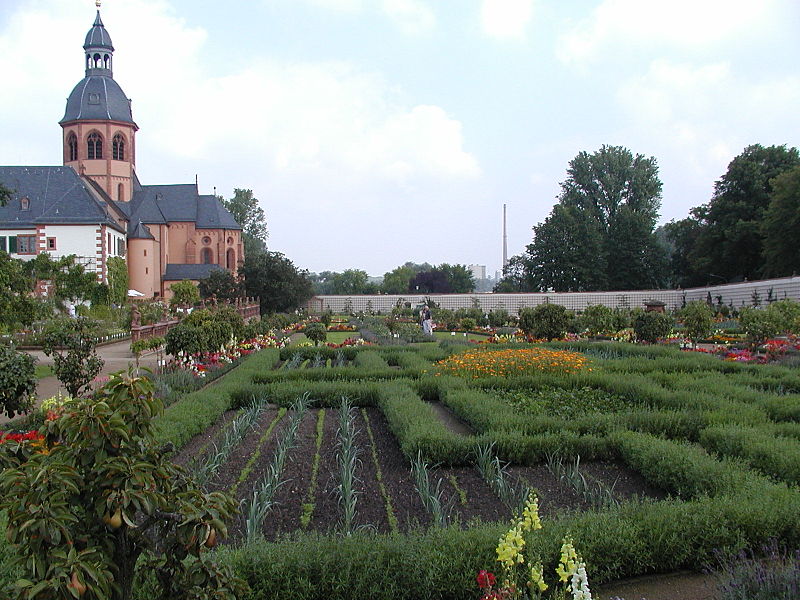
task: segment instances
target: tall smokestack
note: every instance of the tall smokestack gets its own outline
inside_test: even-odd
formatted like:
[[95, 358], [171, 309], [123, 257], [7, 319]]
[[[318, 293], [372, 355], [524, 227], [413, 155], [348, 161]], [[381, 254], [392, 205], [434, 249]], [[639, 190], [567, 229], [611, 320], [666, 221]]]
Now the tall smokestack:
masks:
[[508, 263], [507, 248], [507, 232], [506, 205], [504, 202], [503, 209], [503, 263], [502, 263], [504, 270]]

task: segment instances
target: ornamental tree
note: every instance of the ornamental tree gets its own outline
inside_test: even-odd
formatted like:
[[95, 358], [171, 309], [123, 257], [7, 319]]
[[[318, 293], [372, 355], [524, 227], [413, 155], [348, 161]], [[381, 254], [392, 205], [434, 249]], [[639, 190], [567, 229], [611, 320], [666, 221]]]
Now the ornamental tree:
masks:
[[60, 598], [83, 598], [87, 600], [131, 600], [136, 576], [151, 575], [158, 592], [152, 600], [178, 600], [199, 599], [234, 600], [244, 593], [245, 584], [224, 567], [215, 564], [207, 552], [227, 533], [225, 522], [236, 510], [233, 498], [221, 492], [206, 493], [196, 485], [184, 469], [169, 462], [172, 445], [158, 446], [153, 434], [153, 419], [164, 407], [153, 394], [153, 385], [149, 378], [116, 373], [93, 399], [68, 399], [57, 414], [49, 414], [40, 439], [5, 440], [0, 446], [0, 508], [8, 512], [7, 538], [15, 551], [15, 562], [25, 575], [15, 583], [14, 599], [41, 600]]
[[565, 307], [557, 304], [544, 303], [532, 308], [524, 308], [519, 311], [519, 327], [526, 335], [530, 335], [536, 338], [543, 338], [548, 340], [563, 337], [567, 331], [572, 316]]
[[96, 343], [94, 332], [96, 323], [83, 317], [73, 319], [65, 319], [54, 321], [46, 329], [43, 341], [43, 351], [46, 356], [53, 358], [53, 369], [56, 376], [66, 389], [70, 397], [77, 397], [84, 391], [88, 389], [92, 381], [100, 372], [103, 366], [104, 362], [95, 351]]
[[0, 345], [0, 410], [6, 413], [9, 418], [13, 418], [16, 412], [20, 414], [28, 411], [33, 405], [31, 397], [36, 387], [34, 359], [26, 353], [17, 351], [12, 347]]
[[327, 340], [327, 330], [324, 324], [320, 322], [314, 322], [307, 325], [304, 330], [304, 334], [309, 340], [313, 341], [315, 346]]
[[699, 339], [707, 338], [712, 333], [713, 325], [713, 310], [706, 302], [700, 301], [693, 301], [681, 310], [680, 314], [687, 332], [692, 341], [696, 344]]

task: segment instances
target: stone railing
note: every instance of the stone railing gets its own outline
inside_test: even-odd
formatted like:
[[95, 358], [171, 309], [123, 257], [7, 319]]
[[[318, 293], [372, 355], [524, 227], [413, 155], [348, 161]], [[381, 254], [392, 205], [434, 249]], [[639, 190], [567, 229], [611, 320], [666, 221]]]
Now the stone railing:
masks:
[[[131, 327], [131, 340], [132, 342], [153, 337], [164, 337], [170, 329], [179, 323], [181, 319], [171, 318], [147, 325], [139, 325], [134, 317]], [[260, 301], [256, 298], [245, 298], [243, 299], [237, 299], [229, 304], [235, 307], [246, 323], [247, 322], [260, 316]], [[205, 308], [218, 305], [216, 301], [204, 301], [192, 308]], [[187, 312], [193, 309], [186, 308]]]

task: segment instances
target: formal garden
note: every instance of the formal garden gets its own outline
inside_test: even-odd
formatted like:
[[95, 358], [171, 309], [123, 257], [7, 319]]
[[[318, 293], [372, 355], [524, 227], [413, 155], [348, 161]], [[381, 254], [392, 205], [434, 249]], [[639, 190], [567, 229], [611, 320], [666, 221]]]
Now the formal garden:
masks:
[[[783, 301], [725, 317], [706, 303], [689, 304], [679, 315], [591, 307], [578, 316], [552, 304], [524, 310], [518, 316], [436, 313], [440, 336], [423, 337], [413, 311], [402, 307], [390, 315], [278, 315], [246, 324], [231, 306], [197, 307], [163, 337], [133, 343], [134, 354], [162, 353], [166, 360], [158, 371], [85, 380], [70, 398], [52, 398], [5, 427], [1, 439], [0, 505], [7, 534], [0, 544], [0, 580], [21, 598], [523, 598], [588, 598], [597, 585], [645, 574], [721, 568], [722, 589], [738, 590], [764, 574], [775, 581], [770, 598], [797, 584], [797, 561], [785, 552], [800, 544], [800, 373], [797, 360], [798, 302]], [[33, 365], [6, 347], [2, 358], [23, 384]], [[4, 370], [5, 406], [32, 391]], [[755, 554], [751, 562], [735, 558], [742, 552]]]

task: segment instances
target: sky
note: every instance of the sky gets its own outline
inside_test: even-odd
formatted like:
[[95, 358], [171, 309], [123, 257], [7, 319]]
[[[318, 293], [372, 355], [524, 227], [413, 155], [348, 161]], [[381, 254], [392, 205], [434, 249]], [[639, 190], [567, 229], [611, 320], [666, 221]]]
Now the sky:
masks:
[[[284, 253], [299, 267], [315, 272], [356, 268], [378, 276], [408, 261], [484, 265], [490, 275], [502, 266], [502, 206], [507, 204], [509, 256], [520, 253], [532, 239], [532, 227], [550, 214], [570, 162], [580, 151], [594, 152], [606, 143], [657, 159], [663, 192], [660, 223], [687, 217], [689, 209], [710, 201], [714, 185], [732, 159], [749, 144], [800, 146], [800, 3], [796, 0], [226, 0], [103, 0], [101, 16], [114, 44], [114, 77], [131, 100], [137, 132], [137, 174], [144, 184], [188, 183], [198, 179], [200, 192], [232, 196], [234, 188], [252, 189], [267, 215], [269, 249]], [[0, 7], [0, 73], [4, 74], [0, 106], [0, 165], [62, 165], [60, 120], [70, 91], [84, 76], [82, 43], [95, 17], [95, 0], [2, 0]]]

